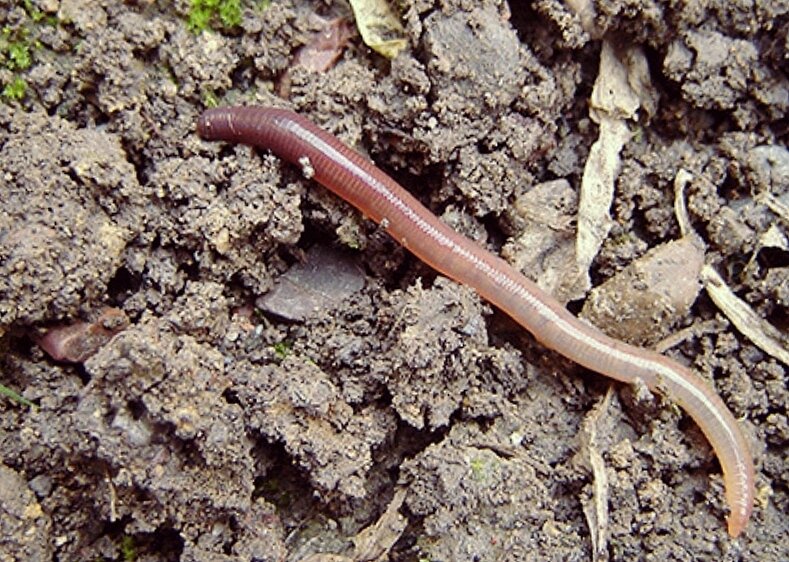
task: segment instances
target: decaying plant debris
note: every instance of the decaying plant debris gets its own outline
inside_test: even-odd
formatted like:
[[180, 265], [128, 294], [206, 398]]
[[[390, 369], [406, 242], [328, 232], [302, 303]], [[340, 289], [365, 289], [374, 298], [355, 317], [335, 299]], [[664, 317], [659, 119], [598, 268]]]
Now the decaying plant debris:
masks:
[[[355, 32], [319, 71], [293, 67], [295, 52], [315, 37], [316, 21], [354, 21], [346, 2], [242, 2], [238, 24], [229, 13], [206, 13], [205, 31], [189, 30], [191, 2], [36, 1], [0, 3], [7, 48], [0, 57], [0, 81], [11, 88], [0, 108], [0, 345], [0, 383], [35, 405], [0, 396], [0, 558], [23, 560], [519, 560], [787, 560], [787, 373], [785, 335], [789, 303], [787, 102], [786, 6], [780, 3], [692, 2], [505, 2], [501, 0], [396, 3], [405, 48], [390, 60], [374, 51]], [[738, 542], [727, 538], [720, 472], [704, 439], [681, 412], [640, 388], [615, 385], [552, 354], [466, 289], [431, 273], [367, 221], [272, 157], [249, 148], [202, 142], [193, 131], [199, 112], [213, 103], [276, 104], [302, 111], [385, 168], [452, 226], [502, 255], [580, 310], [589, 293], [578, 277], [576, 210], [604, 127], [593, 92], [607, 48], [624, 67], [639, 108], [616, 118], [625, 129], [603, 207], [607, 229], [580, 268], [592, 286], [608, 291], [601, 328], [612, 329], [633, 310], [618, 309], [616, 283], [632, 274], [640, 296], [653, 290], [650, 258], [694, 232], [703, 245], [703, 267], [688, 277], [695, 290], [658, 312], [661, 334], [637, 334], [710, 379], [751, 437], [757, 465], [757, 508], [746, 533]], [[73, 364], [51, 358], [35, 341], [51, 327], [88, 326], [107, 308], [121, 310], [130, 324]], [[352, 290], [336, 291], [294, 273], [309, 267], [312, 248], [331, 245], [351, 256]], [[320, 294], [318, 315], [302, 308], [290, 316], [256, 308], [271, 290], [294, 279]], [[775, 353], [720, 304], [711, 287], [724, 287], [779, 351]], [[288, 100], [275, 94], [287, 72]], [[642, 329], [655, 320], [633, 317]]]

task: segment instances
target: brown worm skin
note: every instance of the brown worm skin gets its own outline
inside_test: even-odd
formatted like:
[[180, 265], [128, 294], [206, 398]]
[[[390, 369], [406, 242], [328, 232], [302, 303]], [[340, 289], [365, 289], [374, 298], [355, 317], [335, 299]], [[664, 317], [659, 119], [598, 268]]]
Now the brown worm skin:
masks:
[[264, 107], [226, 107], [207, 110], [199, 117], [198, 132], [203, 139], [238, 142], [269, 150], [279, 157], [300, 167], [306, 177], [312, 178], [357, 208], [381, 226], [397, 241], [423, 261], [445, 275], [476, 290], [478, 294], [513, 318], [543, 344], [582, 366], [622, 382], [633, 383], [640, 379], [653, 391], [663, 394], [680, 405], [696, 422], [711, 444], [721, 464], [729, 507], [728, 532], [734, 538], [742, 532], [752, 512], [754, 493], [754, 468], [748, 446], [733, 415], [709, 384], [681, 364], [650, 350], [642, 349], [608, 337], [596, 328], [577, 319], [547, 293], [503, 260], [450, 228], [396, 182], [365, 158], [305, 118], [289, 110]]

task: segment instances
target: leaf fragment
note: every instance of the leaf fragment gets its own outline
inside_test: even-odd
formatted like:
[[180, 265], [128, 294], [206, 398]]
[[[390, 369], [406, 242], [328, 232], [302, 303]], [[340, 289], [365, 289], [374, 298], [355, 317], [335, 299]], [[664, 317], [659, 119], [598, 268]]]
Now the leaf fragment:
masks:
[[584, 169], [580, 190], [576, 260], [587, 287], [591, 286], [588, 275], [588, 270], [612, 226], [610, 211], [614, 196], [615, 183], [620, 171], [621, 163], [620, 154], [623, 146], [633, 137], [629, 122], [638, 119], [638, 111], [643, 108], [647, 114], [651, 113], [656, 105], [656, 96], [652, 87], [644, 52], [640, 47], [616, 48], [611, 40], [604, 40], [600, 58], [600, 67], [590, 101], [590, 117], [599, 124], [599, 136], [591, 148]]
[[356, 23], [363, 40], [370, 48], [389, 59], [395, 58], [407, 45], [404, 29], [396, 13], [386, 0], [350, 0]]
[[789, 352], [785, 336], [776, 328], [757, 314], [746, 302], [742, 300], [731, 290], [717, 271], [711, 265], [705, 265], [701, 272], [701, 277], [707, 292], [715, 304], [741, 333], [766, 353], [789, 366]]
[[[705, 289], [715, 304], [741, 333], [763, 351], [769, 355], [789, 365], [789, 342], [786, 335], [758, 315], [747, 302], [739, 298], [715, 269], [709, 263], [701, 268], [700, 277]], [[675, 178], [675, 212], [683, 235], [699, 237], [692, 226], [685, 202], [685, 189], [694, 176], [686, 170], [680, 169]], [[774, 233], [768, 239], [772, 243], [781, 245], [783, 240]]]

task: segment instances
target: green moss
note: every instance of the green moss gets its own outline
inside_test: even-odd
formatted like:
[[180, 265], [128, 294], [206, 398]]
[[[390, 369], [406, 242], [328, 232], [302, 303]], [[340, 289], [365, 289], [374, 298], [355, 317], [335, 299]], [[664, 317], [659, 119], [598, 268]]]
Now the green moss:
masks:
[[240, 25], [241, 21], [241, 9], [240, 0], [227, 0], [223, 2], [220, 2], [218, 10], [219, 17], [223, 24], [228, 27], [232, 27]]
[[33, 41], [29, 39], [29, 32], [27, 28], [23, 27], [15, 29], [5, 26], [0, 34], [0, 64], [6, 68], [13, 71], [24, 70], [30, 67], [32, 63], [32, 50], [35, 46]]
[[470, 460], [470, 467], [472, 472], [472, 476], [475, 480], [480, 481], [486, 480], [488, 471], [488, 464], [484, 458], [476, 457]]
[[0, 67], [11, 72], [10, 76], [0, 85], [2, 89], [0, 93], [4, 101], [9, 102], [22, 100], [28, 91], [27, 83], [21, 75], [34, 64], [34, 52], [42, 47], [35, 37], [40, 21], [44, 20], [44, 15], [32, 7], [25, 5], [29, 20], [24, 20], [16, 27], [4, 26], [0, 32]]
[[22, 5], [25, 11], [30, 18], [35, 22], [39, 22], [45, 19], [45, 15], [33, 4], [31, 0], [23, 0]]
[[27, 84], [25, 80], [19, 76], [15, 76], [10, 82], [3, 87], [2, 96], [6, 101], [20, 101], [25, 97], [27, 90]]
[[8, 68], [22, 70], [29, 68], [32, 62], [32, 59], [29, 45], [25, 43], [14, 43], [9, 45], [8, 50]]
[[274, 352], [279, 359], [283, 359], [287, 357], [291, 352], [290, 345], [286, 342], [277, 342], [273, 347]]
[[191, 0], [187, 24], [190, 30], [196, 33], [199, 33], [213, 26], [211, 25], [218, 20], [226, 28], [231, 28], [239, 26], [242, 20], [241, 0]]
[[137, 558], [136, 548], [133, 537], [128, 535], [124, 535], [121, 539], [120, 543], [120, 547], [122, 558], [124, 562], [134, 562]]
[[190, 10], [187, 21], [187, 24], [190, 30], [196, 33], [201, 32], [208, 28], [214, 14], [213, 10], [206, 6], [206, 0], [192, 0]]
[[203, 90], [203, 103], [206, 108], [211, 108], [219, 106], [219, 101], [217, 97], [213, 91], [207, 90]]
[[242, 21], [242, 7], [245, 3], [259, 12], [265, 11], [271, 4], [271, 0], [190, 0], [190, 7], [187, 19], [187, 26], [193, 33], [200, 33], [208, 29], [219, 29], [228, 30], [240, 26]]

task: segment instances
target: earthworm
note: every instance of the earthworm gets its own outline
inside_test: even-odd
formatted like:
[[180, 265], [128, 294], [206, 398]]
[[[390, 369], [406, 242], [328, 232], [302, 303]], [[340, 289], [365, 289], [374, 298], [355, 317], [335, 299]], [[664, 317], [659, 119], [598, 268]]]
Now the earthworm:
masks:
[[720, 462], [724, 477], [726, 499], [729, 507], [728, 532], [734, 538], [742, 532], [752, 512], [754, 493], [754, 468], [748, 446], [735, 418], [710, 385], [686, 367], [653, 351], [636, 347], [612, 338], [574, 316], [552, 297], [506, 262], [450, 228], [401, 186], [364, 157], [302, 116], [288, 110], [266, 107], [226, 107], [207, 110], [200, 116], [197, 129], [203, 139], [238, 142], [269, 150], [279, 157], [300, 167], [305, 177], [312, 178], [348, 202], [377, 223], [392, 237], [420, 259], [444, 275], [469, 286], [524, 327], [541, 343], [584, 367], [619, 381], [631, 383], [641, 380], [653, 391], [663, 394], [680, 405], [699, 426], [711, 444]]

